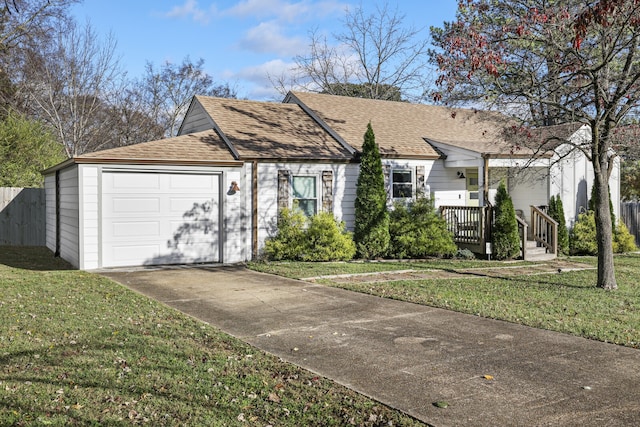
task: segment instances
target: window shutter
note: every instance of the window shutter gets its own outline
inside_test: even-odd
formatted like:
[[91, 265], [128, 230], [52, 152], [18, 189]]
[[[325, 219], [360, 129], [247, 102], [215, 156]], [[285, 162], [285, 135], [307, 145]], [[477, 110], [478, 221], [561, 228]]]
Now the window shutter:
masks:
[[392, 198], [391, 178], [390, 173], [391, 175], [391, 166], [389, 165], [383, 165], [384, 185], [387, 195], [387, 201], [390, 202]]
[[278, 198], [277, 202], [278, 208], [278, 215], [283, 208], [289, 208], [289, 202], [290, 182], [291, 170], [278, 170]]
[[416, 166], [416, 188], [415, 193], [416, 197], [423, 197], [425, 194], [425, 167], [423, 166]]
[[330, 171], [322, 171], [322, 210], [325, 212], [333, 213], [333, 172], [329, 170]]

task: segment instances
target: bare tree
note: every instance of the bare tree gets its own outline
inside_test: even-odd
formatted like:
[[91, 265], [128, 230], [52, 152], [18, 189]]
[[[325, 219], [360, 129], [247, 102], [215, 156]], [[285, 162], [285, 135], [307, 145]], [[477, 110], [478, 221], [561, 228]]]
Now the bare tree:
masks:
[[123, 75], [115, 55], [116, 42], [109, 36], [103, 41], [99, 39], [89, 24], [80, 27], [72, 23], [63, 28], [49, 46], [31, 52], [26, 64], [25, 78], [27, 94], [34, 108], [31, 113], [51, 126], [64, 146], [68, 156], [73, 157], [88, 151], [98, 150], [111, 142], [103, 137], [113, 125], [108, 111], [112, 100], [119, 90]]
[[23, 67], [26, 52], [36, 49], [54, 34], [56, 26], [67, 19], [67, 7], [78, 0], [8, 0], [0, 3], [0, 104], [4, 114], [10, 108], [20, 110], [25, 99], [19, 97], [20, 92], [19, 87], [20, 71]]
[[210, 75], [204, 71], [204, 60], [200, 59], [194, 63], [187, 56], [180, 65], [166, 62], [158, 69], [151, 63], [147, 63], [145, 76], [140, 85], [144, 104], [143, 111], [164, 129], [164, 137], [170, 137], [176, 135], [182, 120], [194, 95], [202, 95], [231, 98], [236, 98], [236, 91], [227, 84], [216, 84]]
[[291, 87], [298, 87], [311, 91], [379, 99], [397, 99], [399, 91], [404, 98], [415, 100], [422, 99], [428, 86], [425, 73], [430, 69], [428, 65], [428, 38], [421, 34], [422, 29], [404, 25], [405, 16], [400, 14], [397, 9], [392, 11], [386, 3], [377, 6], [374, 14], [366, 14], [362, 7], [346, 11], [344, 22], [344, 31], [334, 36], [338, 44], [334, 46], [329, 43], [327, 38], [315, 31], [310, 34], [310, 47], [308, 55], [297, 56], [290, 80], [283, 76], [271, 79], [276, 89], [284, 93]]

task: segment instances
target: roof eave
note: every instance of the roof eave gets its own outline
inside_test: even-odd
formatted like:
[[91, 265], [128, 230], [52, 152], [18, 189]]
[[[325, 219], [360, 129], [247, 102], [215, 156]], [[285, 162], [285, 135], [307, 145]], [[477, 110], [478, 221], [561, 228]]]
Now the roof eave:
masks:
[[143, 165], [159, 165], [182, 166], [242, 166], [245, 162], [237, 160], [196, 160], [174, 159], [148, 159], [126, 158], [103, 158], [75, 157], [45, 170], [40, 173], [47, 175], [75, 164], [104, 164]]

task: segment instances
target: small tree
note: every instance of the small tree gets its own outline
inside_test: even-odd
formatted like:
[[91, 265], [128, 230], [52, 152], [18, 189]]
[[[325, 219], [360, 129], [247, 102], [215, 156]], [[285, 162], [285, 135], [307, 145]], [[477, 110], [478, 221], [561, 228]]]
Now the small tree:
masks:
[[386, 205], [387, 196], [384, 185], [384, 178], [379, 150], [371, 124], [369, 122], [364, 138], [361, 157], [360, 168], [357, 184], [355, 206], [355, 225], [354, 238], [358, 256], [369, 259], [384, 256], [387, 252], [390, 240], [389, 229], [389, 216]]
[[558, 224], [557, 238], [558, 240], [558, 249], [559, 253], [568, 254], [569, 248], [569, 234], [566, 226], [566, 222], [563, 205], [560, 195], [556, 196], [558, 197], [552, 196], [549, 202], [549, 214]]
[[493, 256], [497, 259], [510, 259], [518, 255], [520, 251], [520, 239], [517, 222], [512, 200], [507, 191], [503, 180], [499, 185], [496, 196], [495, 218], [492, 236], [493, 236], [492, 248]]

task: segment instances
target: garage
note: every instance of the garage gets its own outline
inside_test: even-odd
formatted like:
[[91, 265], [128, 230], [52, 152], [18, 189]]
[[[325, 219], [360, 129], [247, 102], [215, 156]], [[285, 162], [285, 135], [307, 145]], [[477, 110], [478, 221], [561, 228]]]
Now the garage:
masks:
[[102, 176], [102, 267], [209, 262], [220, 262], [220, 175], [213, 174], [176, 173], [140, 171], [104, 170]]

